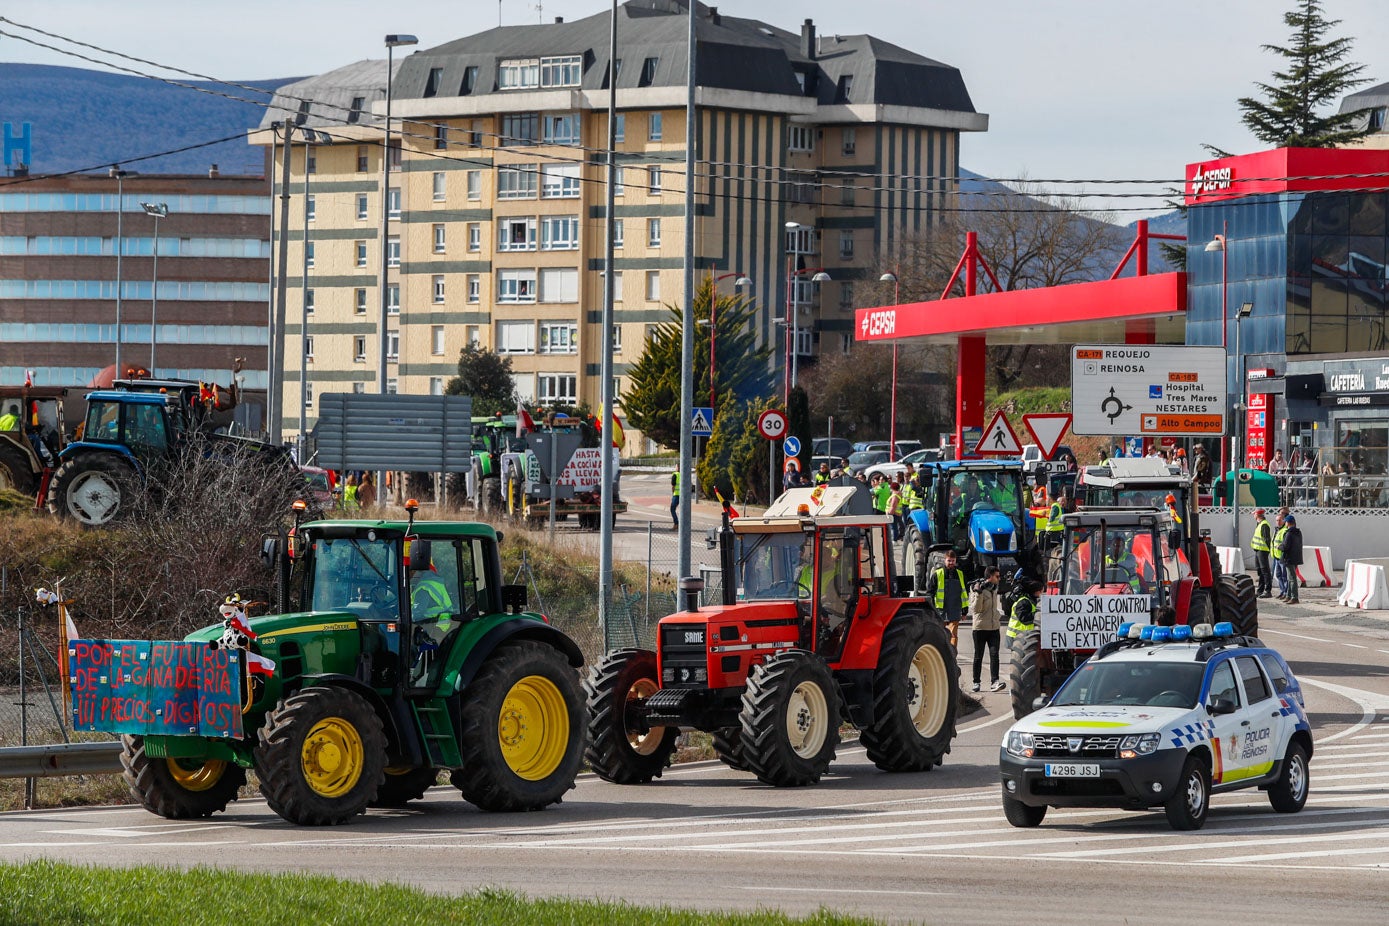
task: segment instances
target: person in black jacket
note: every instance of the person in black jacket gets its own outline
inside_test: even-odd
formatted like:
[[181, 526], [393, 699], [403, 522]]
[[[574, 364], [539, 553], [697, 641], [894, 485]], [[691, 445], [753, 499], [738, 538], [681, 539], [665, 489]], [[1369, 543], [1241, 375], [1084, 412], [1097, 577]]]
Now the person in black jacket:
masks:
[[1300, 582], [1297, 575], [1297, 569], [1303, 562], [1303, 547], [1302, 536], [1294, 515], [1288, 514], [1285, 518], [1286, 531], [1282, 540], [1282, 561], [1287, 572], [1289, 592], [1286, 602], [1294, 604], [1299, 603], [1299, 590]]

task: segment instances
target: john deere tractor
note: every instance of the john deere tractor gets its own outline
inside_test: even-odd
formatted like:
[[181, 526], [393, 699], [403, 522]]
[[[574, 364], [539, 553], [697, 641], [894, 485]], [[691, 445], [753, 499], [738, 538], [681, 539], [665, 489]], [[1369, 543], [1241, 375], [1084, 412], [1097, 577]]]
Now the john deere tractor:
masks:
[[[291, 823], [310, 825], [341, 824], [372, 807], [399, 807], [422, 797], [443, 771], [466, 800], [487, 811], [531, 811], [558, 802], [573, 785], [581, 760], [584, 718], [577, 671], [584, 659], [576, 644], [539, 614], [525, 611], [525, 587], [503, 585], [496, 531], [476, 522], [415, 522], [413, 501], [408, 521], [327, 520], [299, 524], [286, 540], [267, 538], [263, 552], [280, 566], [284, 613], [239, 621], [235, 617], [187, 636], [180, 664], [211, 659], [208, 649], [233, 648], [235, 718], [219, 714], [218, 675], [210, 670], [163, 677], [164, 691], [152, 670], [145, 690], [117, 714], [78, 710], [81, 683], [74, 687], [75, 727], [124, 733], [123, 765], [131, 792], [144, 807], [167, 818], [203, 818], [226, 808], [253, 768], [270, 808]], [[157, 716], [139, 698], [157, 705], [193, 705]], [[75, 648], [75, 678], [90, 679]], [[157, 644], [135, 644], [128, 652], [153, 652]], [[92, 705], [120, 704], [120, 698], [101, 696]], [[107, 666], [104, 679], [122, 675]]]

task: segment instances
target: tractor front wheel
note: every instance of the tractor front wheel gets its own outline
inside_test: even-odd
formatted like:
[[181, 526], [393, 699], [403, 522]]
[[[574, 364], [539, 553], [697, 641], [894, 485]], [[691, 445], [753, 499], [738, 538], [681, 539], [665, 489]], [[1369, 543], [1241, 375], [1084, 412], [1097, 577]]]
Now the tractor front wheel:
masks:
[[262, 793], [271, 809], [288, 821], [302, 825], [338, 825], [363, 812], [377, 796], [384, 777], [385, 741], [382, 721], [370, 704], [356, 692], [339, 688], [318, 687], [301, 690], [283, 699], [268, 715], [258, 734], [259, 742], [255, 751], [255, 767]]
[[1258, 636], [1258, 608], [1257, 589], [1252, 579], [1247, 574], [1222, 574], [1217, 581], [1217, 592], [1219, 612], [1217, 620], [1230, 622], [1233, 626], [1235, 634], [1241, 636]]
[[873, 720], [860, 734], [868, 756], [879, 769], [892, 772], [927, 771], [941, 764], [955, 733], [955, 718], [959, 695], [959, 671], [946, 629], [939, 621], [914, 611], [899, 614], [886, 630], [873, 680]]
[[904, 542], [901, 571], [902, 575], [912, 575], [917, 583], [915, 590], [918, 594], [923, 593], [926, 574], [926, 543], [920, 532], [912, 521], [908, 520], [904, 532]]
[[179, 759], [151, 758], [146, 754], [143, 737], [127, 735], [122, 738], [121, 762], [124, 769], [123, 777], [133, 797], [148, 810], [167, 819], [203, 818], [224, 810], [230, 802], [236, 800], [240, 787], [246, 783], [245, 770], [234, 763], [219, 759]]
[[48, 498], [48, 511], [60, 517], [71, 517], [86, 527], [104, 526], [128, 514], [131, 508], [137, 484], [136, 473], [113, 453], [83, 453], [60, 465], [53, 475]]
[[624, 784], [646, 783], [662, 774], [675, 750], [679, 729], [665, 726], [648, 726], [632, 709], [634, 702], [648, 698], [659, 689], [656, 655], [648, 650], [625, 649], [612, 652], [591, 669], [584, 687], [588, 718], [588, 742], [585, 758], [598, 776], [608, 781]]
[[779, 787], [804, 786], [818, 782], [835, 755], [841, 718], [840, 697], [835, 679], [822, 659], [805, 651], [790, 651], [774, 656], [752, 670], [742, 699], [741, 722], [742, 759], [762, 782]]
[[463, 694], [460, 747], [465, 763], [450, 779], [465, 799], [484, 810], [501, 812], [537, 810], [560, 801], [565, 792], [573, 788], [583, 755], [583, 703], [576, 674], [561, 651], [538, 641], [520, 640], [502, 643], [488, 658]]
[[1010, 696], [1015, 719], [1020, 719], [1034, 711], [1034, 703], [1042, 694], [1042, 675], [1040, 663], [1040, 630], [1020, 631], [1012, 641], [1010, 664]]
[[717, 729], [712, 732], [712, 746], [719, 760], [730, 768], [737, 771], [747, 771], [748, 767], [742, 755], [743, 749], [741, 741], [742, 732], [740, 726], [732, 726]]

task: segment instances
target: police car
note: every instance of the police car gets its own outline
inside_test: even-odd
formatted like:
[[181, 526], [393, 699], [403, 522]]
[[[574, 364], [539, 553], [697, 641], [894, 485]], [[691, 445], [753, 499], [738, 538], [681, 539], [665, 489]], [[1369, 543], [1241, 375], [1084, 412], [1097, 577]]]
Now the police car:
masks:
[[1230, 622], [1166, 627], [1122, 623], [1116, 639], [1104, 645], [1070, 677], [1044, 706], [1011, 726], [1001, 746], [1002, 803], [1007, 820], [1016, 827], [1035, 827], [1042, 822], [1048, 807], [1111, 807], [1139, 810], [1162, 806], [1174, 830], [1198, 830], [1206, 820], [1211, 794], [1253, 787], [1266, 791], [1275, 812], [1299, 812], [1307, 800], [1313, 744], [1300, 686], [1283, 657], [1254, 637], [1235, 636]]

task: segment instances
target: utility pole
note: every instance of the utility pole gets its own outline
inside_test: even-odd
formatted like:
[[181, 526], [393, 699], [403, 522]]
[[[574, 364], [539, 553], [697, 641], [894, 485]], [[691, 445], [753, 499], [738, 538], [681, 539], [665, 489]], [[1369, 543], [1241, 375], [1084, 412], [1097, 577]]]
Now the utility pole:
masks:
[[274, 325], [270, 334], [271, 362], [268, 372], [269, 390], [268, 428], [270, 444], [281, 444], [283, 408], [284, 346], [283, 341], [287, 315], [287, 281], [290, 196], [290, 176], [293, 123], [287, 118], [278, 125], [284, 129], [280, 190], [280, 222], [281, 236], [276, 275], [277, 287]]

